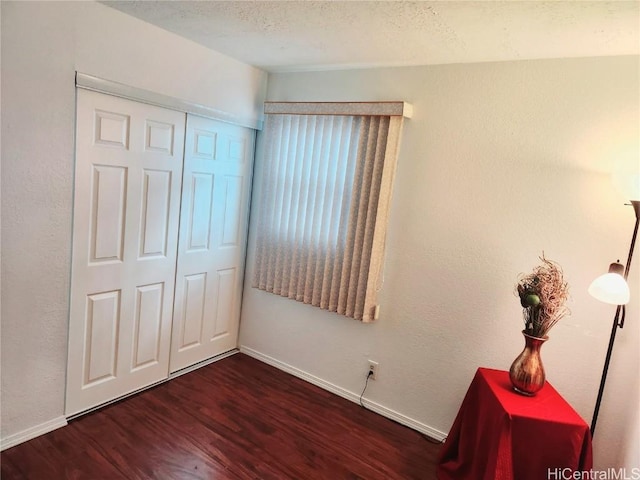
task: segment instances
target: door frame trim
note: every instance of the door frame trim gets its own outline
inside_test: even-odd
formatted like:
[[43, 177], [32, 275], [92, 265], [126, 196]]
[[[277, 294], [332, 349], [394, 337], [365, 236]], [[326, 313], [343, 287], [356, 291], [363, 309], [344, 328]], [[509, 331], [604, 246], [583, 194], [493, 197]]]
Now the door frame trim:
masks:
[[259, 118], [245, 118], [204, 105], [131, 86], [76, 71], [75, 83], [76, 87], [112, 95], [139, 102], [192, 114], [256, 130], [262, 130], [263, 120]]

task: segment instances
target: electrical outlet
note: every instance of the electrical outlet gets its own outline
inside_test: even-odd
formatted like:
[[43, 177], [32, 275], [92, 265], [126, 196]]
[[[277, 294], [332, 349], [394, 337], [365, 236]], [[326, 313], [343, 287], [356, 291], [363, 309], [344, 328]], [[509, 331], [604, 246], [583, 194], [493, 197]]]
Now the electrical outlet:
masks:
[[372, 374], [368, 377], [372, 380], [377, 380], [378, 375], [379, 371], [379, 363], [372, 360], [368, 360], [369, 370], [369, 374]]

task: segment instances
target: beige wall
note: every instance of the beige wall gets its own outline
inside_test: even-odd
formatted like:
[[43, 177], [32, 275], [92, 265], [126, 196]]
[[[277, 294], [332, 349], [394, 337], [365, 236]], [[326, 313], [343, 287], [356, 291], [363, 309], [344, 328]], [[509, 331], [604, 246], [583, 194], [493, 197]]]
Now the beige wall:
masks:
[[78, 71], [212, 107], [240, 118], [260, 117], [266, 82], [265, 73], [97, 3], [89, 2], [8, 2], [2, 1], [2, 214], [2, 417], [1, 436], [3, 440], [63, 420], [66, 364], [68, 307], [70, 269], [75, 100], [74, 73]]
[[[366, 395], [377, 409], [426, 432], [447, 432], [477, 366], [507, 369], [523, 347], [521, 309], [513, 291], [519, 273], [531, 271], [542, 253], [561, 264], [571, 288], [571, 315], [555, 326], [542, 352], [549, 380], [590, 423], [614, 312], [611, 307], [597, 302], [585, 293], [591, 280], [605, 271], [610, 262], [626, 256], [635, 216], [623, 197], [613, 189], [608, 174], [619, 155], [639, 155], [639, 61], [636, 56], [303, 73], [270, 74], [267, 98], [276, 101], [404, 100], [414, 105], [415, 117], [405, 123], [391, 212], [380, 321], [367, 325], [250, 288], [245, 289], [240, 344], [249, 351], [352, 399], [363, 389], [368, 358], [380, 362], [380, 379], [370, 383]], [[640, 466], [637, 446], [639, 387], [639, 295], [628, 307], [628, 327], [619, 332], [595, 442], [596, 466]], [[640, 291], [640, 255], [636, 255], [630, 279], [633, 293]], [[252, 266], [253, 248], [250, 244], [248, 265]], [[250, 232], [255, 237], [255, 221]]]

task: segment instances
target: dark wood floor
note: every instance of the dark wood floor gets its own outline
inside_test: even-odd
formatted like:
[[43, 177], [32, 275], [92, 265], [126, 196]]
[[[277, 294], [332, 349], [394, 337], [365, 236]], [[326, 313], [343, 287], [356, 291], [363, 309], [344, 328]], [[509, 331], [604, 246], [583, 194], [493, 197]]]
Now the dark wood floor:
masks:
[[435, 479], [435, 459], [440, 447], [417, 432], [384, 418], [357, 405], [242, 354], [237, 354], [70, 422], [68, 426], [1, 452], [1, 479], [150, 479], [159, 480], [190, 479], [293, 479], [299, 480], [382, 479]]

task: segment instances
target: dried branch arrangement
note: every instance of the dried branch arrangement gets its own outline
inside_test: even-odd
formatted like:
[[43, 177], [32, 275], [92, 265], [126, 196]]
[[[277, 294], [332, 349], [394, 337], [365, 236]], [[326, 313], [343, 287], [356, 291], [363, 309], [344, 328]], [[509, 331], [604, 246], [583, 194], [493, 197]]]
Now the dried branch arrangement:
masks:
[[564, 316], [570, 312], [564, 304], [568, 298], [568, 284], [564, 281], [562, 270], [558, 264], [545, 258], [543, 253], [541, 259], [543, 263], [538, 266], [528, 275], [521, 274], [516, 288], [516, 293], [519, 297], [522, 306], [525, 326], [525, 333], [533, 337], [544, 338], [552, 327]]

